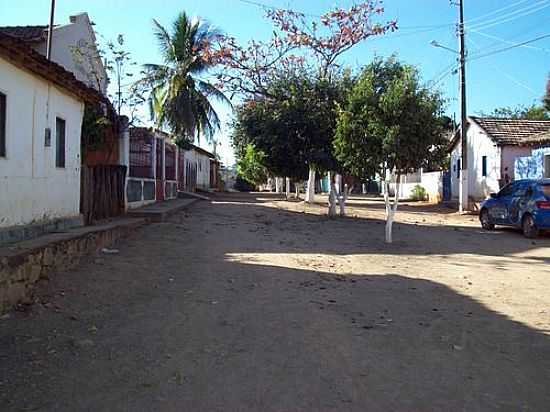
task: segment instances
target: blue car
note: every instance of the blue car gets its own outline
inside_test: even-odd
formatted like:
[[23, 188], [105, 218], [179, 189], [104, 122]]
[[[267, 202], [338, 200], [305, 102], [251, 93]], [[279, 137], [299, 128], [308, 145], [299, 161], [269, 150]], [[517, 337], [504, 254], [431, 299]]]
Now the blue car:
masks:
[[537, 237], [542, 230], [550, 230], [550, 179], [544, 179], [540, 180], [517, 180], [507, 185], [496, 194], [492, 193], [490, 197], [481, 204], [479, 217], [483, 229], [492, 230], [498, 225], [514, 226], [522, 229], [525, 236], [529, 238]]

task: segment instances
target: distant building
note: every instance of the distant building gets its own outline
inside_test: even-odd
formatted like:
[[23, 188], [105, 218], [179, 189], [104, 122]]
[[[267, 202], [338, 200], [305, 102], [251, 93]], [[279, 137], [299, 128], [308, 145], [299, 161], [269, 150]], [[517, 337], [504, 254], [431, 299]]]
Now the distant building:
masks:
[[218, 188], [218, 169], [219, 165], [213, 154], [197, 146], [190, 144], [188, 150], [181, 149], [174, 144], [169, 134], [148, 128], [142, 127], [130, 128], [129, 173], [127, 189], [127, 196], [129, 207], [133, 208], [160, 201], [177, 198], [178, 191], [193, 192], [199, 190], [207, 191]]
[[[469, 196], [475, 200], [483, 199], [497, 191], [506, 184], [518, 178], [516, 171], [515, 162], [518, 158], [531, 156], [533, 150], [541, 145], [540, 136], [550, 131], [550, 121], [542, 121], [494, 118], [486, 118], [470, 116], [468, 120], [467, 138], [468, 146], [468, 166]], [[461, 146], [460, 133], [456, 133], [451, 145], [451, 184], [453, 197], [458, 197], [461, 168]]]

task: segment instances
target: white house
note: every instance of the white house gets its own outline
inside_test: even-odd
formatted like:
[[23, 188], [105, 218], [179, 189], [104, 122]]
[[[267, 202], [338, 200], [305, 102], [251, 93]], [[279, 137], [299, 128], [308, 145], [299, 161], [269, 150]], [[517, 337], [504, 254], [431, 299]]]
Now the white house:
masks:
[[[68, 71], [74, 74], [77, 79], [101, 92], [106, 95], [108, 83], [108, 76], [96, 45], [96, 39], [92, 24], [87, 13], [80, 13], [70, 17], [69, 23], [54, 26], [53, 32], [52, 51], [51, 60], [61, 65]], [[15, 37], [31, 46], [35, 50], [45, 56], [47, 51], [48, 25], [39, 25], [37, 26], [12, 26], [0, 27], [0, 32]]]
[[98, 102], [104, 99], [102, 95], [78, 80], [61, 66], [49, 60], [18, 39], [0, 32], [0, 230], [18, 226], [79, 217], [80, 209], [81, 127], [85, 102]]
[[[550, 130], [550, 121], [541, 121], [493, 118], [485, 118], [470, 116], [468, 120], [467, 138], [468, 146], [468, 192], [471, 199], [480, 200], [499, 190], [505, 184], [515, 179], [515, 160], [520, 157], [530, 156], [534, 145], [533, 136]], [[461, 146], [460, 135], [458, 131], [451, 143], [451, 184], [453, 197], [458, 197], [461, 165]]]
[[191, 149], [185, 151], [184, 159], [185, 161], [185, 170], [189, 170], [191, 174], [191, 179], [187, 185], [187, 189], [192, 190], [208, 190], [210, 187], [211, 165], [211, 159], [214, 159], [214, 155], [204, 149], [194, 145], [191, 145]]

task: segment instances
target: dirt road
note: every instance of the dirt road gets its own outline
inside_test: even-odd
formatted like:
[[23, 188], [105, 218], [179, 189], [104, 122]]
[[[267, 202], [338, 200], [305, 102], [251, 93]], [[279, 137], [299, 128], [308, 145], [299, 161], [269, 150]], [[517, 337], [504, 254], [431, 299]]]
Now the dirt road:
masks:
[[550, 237], [529, 241], [514, 231], [483, 232], [468, 218], [436, 215], [405, 207], [395, 228], [395, 245], [385, 246], [379, 206], [356, 204], [349, 213], [360, 217], [332, 220], [318, 214], [322, 208], [277, 200], [272, 196], [228, 195], [200, 203], [166, 223], [149, 225], [116, 246], [120, 253], [92, 257], [77, 270], [54, 275], [39, 291], [39, 301], [26, 312], [14, 312], [0, 320], [0, 411], [547, 411], [550, 404]]

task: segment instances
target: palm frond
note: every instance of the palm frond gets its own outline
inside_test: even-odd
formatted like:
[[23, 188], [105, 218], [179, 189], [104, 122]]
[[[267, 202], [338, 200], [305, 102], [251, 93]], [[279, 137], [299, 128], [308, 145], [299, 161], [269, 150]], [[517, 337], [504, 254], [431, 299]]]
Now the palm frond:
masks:
[[157, 20], [153, 19], [153, 23], [154, 27], [153, 30], [165, 62], [173, 62], [175, 59], [175, 52], [174, 47], [171, 36], [167, 31]]

